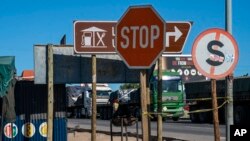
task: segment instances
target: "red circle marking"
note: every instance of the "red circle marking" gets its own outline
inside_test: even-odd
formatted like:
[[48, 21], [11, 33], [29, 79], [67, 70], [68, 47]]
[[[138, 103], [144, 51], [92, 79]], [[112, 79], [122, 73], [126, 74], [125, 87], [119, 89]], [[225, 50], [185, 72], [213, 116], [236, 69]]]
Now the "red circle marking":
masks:
[[[237, 44], [235, 40], [232, 35], [225, 31], [221, 29], [215, 28], [210, 29], [206, 30], [203, 32], [196, 38], [192, 48], [192, 58], [195, 66], [198, 70], [201, 73], [207, 77], [214, 79], [222, 78], [232, 73], [235, 68], [238, 61], [238, 59], [239, 53]], [[216, 33], [216, 36], [221, 34], [225, 35], [228, 39], [229, 38], [233, 45], [235, 52], [234, 61], [230, 68], [224, 73], [219, 75], [215, 75], [212, 73], [213, 74], [208, 73], [201, 68], [197, 61], [197, 57], [195, 52], [198, 47], [199, 46], [197, 46], [201, 39], [208, 34], [210, 34], [211, 33]]]
[[[215, 68], [214, 66], [211, 66], [210, 70], [210, 74], [214, 74]], [[219, 40], [220, 37], [220, 33], [218, 32], [216, 32], [215, 40]], [[215, 46], [216, 51], [218, 48], [218, 46]]]

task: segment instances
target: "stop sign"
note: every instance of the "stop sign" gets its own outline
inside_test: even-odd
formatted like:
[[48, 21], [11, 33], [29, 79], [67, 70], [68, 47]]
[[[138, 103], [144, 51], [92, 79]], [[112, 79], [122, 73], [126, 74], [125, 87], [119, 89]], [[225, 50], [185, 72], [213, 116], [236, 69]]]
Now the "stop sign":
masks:
[[164, 50], [165, 40], [165, 22], [157, 13], [152, 6], [139, 6], [135, 7], [129, 7], [127, 11], [123, 15], [116, 25], [116, 32], [117, 30], [116, 39], [116, 51], [125, 62], [129, 68], [141, 68], [146, 69], [151, 67], [155, 62], [157, 58], [161, 55]]

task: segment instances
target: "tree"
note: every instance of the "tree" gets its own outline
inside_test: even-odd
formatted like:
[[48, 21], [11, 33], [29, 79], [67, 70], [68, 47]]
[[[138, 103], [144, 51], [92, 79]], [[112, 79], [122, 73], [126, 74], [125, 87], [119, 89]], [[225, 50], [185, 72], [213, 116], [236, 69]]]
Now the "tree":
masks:
[[137, 83], [126, 83], [121, 85], [120, 86], [121, 91], [122, 90], [127, 89], [135, 89], [139, 88], [139, 84]]

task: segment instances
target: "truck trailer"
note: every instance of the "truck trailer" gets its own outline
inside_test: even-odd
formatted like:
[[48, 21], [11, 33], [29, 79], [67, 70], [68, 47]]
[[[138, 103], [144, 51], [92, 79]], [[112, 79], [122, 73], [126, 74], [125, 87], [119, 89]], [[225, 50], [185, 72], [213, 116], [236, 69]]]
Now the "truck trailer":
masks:
[[[186, 82], [185, 85], [185, 90], [187, 101], [189, 105], [190, 111], [191, 112], [190, 117], [191, 121], [195, 123], [199, 122], [200, 123], [212, 123], [212, 111], [206, 112], [192, 113], [192, 111], [206, 109], [212, 109], [211, 90], [211, 81], [209, 80], [202, 80], [204, 81]], [[248, 119], [250, 118], [250, 111], [249, 113], [250, 105], [250, 78], [249, 76], [245, 76], [243, 77], [238, 77], [234, 78], [233, 85], [233, 97], [234, 107], [233, 105], [234, 111], [234, 123], [237, 124], [249, 124], [250, 122]], [[217, 80], [216, 83], [217, 87], [216, 88], [218, 100], [218, 106], [222, 105], [227, 99], [226, 96], [226, 80], [224, 79], [220, 79], [222, 80]], [[220, 123], [224, 123], [225, 121], [225, 105], [218, 109], [219, 119]]]
[[[73, 117], [77, 118], [84, 117], [88, 118], [89, 117], [92, 115], [92, 85], [90, 84], [81, 84], [79, 85], [68, 85], [66, 86], [68, 98], [68, 103], [67, 112], [69, 117]], [[97, 107], [97, 114], [98, 116], [102, 116], [104, 114], [101, 112], [106, 112], [106, 108], [108, 104], [109, 98], [109, 96], [112, 90], [111, 89], [108, 85], [108, 84], [101, 83], [97, 83], [96, 86], [96, 91], [97, 97], [96, 101]]]

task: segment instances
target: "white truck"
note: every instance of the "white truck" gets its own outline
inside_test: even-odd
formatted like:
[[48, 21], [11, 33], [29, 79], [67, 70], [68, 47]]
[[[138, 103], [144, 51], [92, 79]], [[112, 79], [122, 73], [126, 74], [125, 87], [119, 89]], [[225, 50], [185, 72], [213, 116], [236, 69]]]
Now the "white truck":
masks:
[[[68, 103], [68, 112], [70, 117], [80, 118], [81, 117], [85, 117], [87, 118], [91, 116], [92, 114], [92, 85], [90, 84], [81, 84], [79, 85], [69, 85], [65, 87], [67, 87]], [[102, 119], [103, 112], [108, 112], [105, 110], [109, 110], [109, 107], [108, 109], [106, 108], [109, 101], [109, 97], [112, 90], [108, 85], [109, 84], [101, 83], [97, 83], [96, 88], [97, 97], [96, 101], [97, 107], [97, 115], [101, 117]]]

